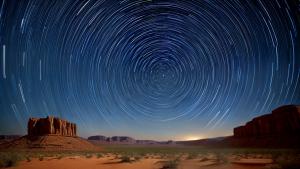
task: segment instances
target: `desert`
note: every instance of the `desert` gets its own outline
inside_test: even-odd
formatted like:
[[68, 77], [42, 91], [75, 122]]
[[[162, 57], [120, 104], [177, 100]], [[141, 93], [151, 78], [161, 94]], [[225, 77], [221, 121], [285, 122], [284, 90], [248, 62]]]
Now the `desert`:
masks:
[[[28, 121], [28, 135], [20, 137], [12, 136], [2, 137], [10, 140], [0, 144], [0, 166], [18, 169], [36, 169], [43, 168], [47, 169], [56, 168], [60, 169], [85, 168], [94, 169], [98, 168], [109, 169], [133, 169], [138, 168], [153, 169], [202, 169], [212, 169], [216, 168], [227, 169], [264, 169], [268, 168], [273, 169], [277, 168], [286, 169], [296, 168], [300, 166], [299, 136], [300, 112], [299, 106], [291, 105], [286, 105], [273, 110], [271, 114], [267, 114], [263, 116], [254, 118], [243, 127], [234, 128], [234, 135], [220, 138], [203, 139], [194, 141], [173, 141], [137, 140], [133, 138], [125, 136], [118, 136], [108, 137], [100, 135], [87, 137], [88, 139], [82, 138], [76, 135], [76, 125], [67, 121], [52, 117], [40, 118], [30, 118]], [[281, 117], [279, 122], [268, 119], [273, 118], [278, 119], [277, 116]], [[253, 137], [253, 133], [267, 133], [257, 135], [257, 137]], [[280, 143], [271, 139], [281, 139]], [[267, 128], [263, 126], [269, 126], [268, 131], [262, 132]], [[264, 121], [262, 122], [253, 123], [256, 121]], [[267, 120], [264, 120], [266, 116], [268, 116]], [[273, 131], [272, 134], [266, 132]]]

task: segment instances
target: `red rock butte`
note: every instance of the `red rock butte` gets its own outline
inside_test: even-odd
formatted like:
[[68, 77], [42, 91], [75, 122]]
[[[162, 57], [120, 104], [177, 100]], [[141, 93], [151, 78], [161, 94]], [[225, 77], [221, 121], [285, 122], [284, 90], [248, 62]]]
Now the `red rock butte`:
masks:
[[272, 111], [272, 113], [257, 117], [248, 122], [243, 126], [238, 127], [234, 129], [234, 137], [238, 138], [253, 137], [258, 137], [256, 138], [262, 137], [285, 136], [295, 136], [299, 135], [300, 131], [300, 106], [290, 105], [286, 105], [288, 106], [283, 106], [276, 109]]
[[77, 136], [76, 125], [75, 123], [68, 122], [68, 121], [57, 118], [57, 117], [48, 116], [45, 118], [29, 118], [28, 125], [28, 136], [40, 136], [49, 135], [66, 136], [75, 137]]

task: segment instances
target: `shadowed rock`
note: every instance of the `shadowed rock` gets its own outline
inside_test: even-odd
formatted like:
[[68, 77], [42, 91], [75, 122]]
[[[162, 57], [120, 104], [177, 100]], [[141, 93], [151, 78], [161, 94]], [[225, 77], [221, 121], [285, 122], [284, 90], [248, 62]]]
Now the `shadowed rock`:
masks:
[[300, 149], [300, 106], [291, 105], [287, 105], [278, 108], [272, 111], [271, 113], [257, 117], [246, 123], [245, 125], [234, 128], [234, 135], [225, 137], [218, 139], [215, 138], [190, 141], [185, 141], [177, 142], [178, 144], [189, 145], [197, 145], [213, 147], [236, 147], [259, 148], [295, 148]]
[[300, 106], [289, 105], [287, 106], [283, 106], [273, 110], [271, 114], [268, 114], [261, 116], [255, 118], [249, 122], [246, 123], [246, 125], [237, 127], [238, 128], [234, 128], [234, 137], [238, 138], [249, 137], [258, 137], [281, 136], [290, 136], [299, 135], [300, 131]]

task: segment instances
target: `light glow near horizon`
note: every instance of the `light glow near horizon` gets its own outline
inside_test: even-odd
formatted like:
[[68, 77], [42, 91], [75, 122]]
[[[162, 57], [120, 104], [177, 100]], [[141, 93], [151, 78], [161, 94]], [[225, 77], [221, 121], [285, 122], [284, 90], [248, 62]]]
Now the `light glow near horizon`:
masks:
[[203, 139], [206, 137], [194, 135], [190, 135], [190, 136], [183, 137], [185, 138], [182, 140], [186, 141], [190, 141]]

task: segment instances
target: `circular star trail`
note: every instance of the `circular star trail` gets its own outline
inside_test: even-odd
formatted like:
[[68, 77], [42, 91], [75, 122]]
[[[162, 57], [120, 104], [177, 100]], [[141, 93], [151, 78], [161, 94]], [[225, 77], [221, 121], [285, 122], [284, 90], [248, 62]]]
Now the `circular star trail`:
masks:
[[6, 121], [13, 119], [18, 122], [20, 130], [25, 128], [26, 119], [31, 116], [57, 115], [72, 120], [85, 127], [125, 126], [131, 130], [141, 130], [140, 126], [152, 127], [159, 130], [167, 125], [174, 128], [184, 126], [195, 126], [200, 129], [205, 128], [216, 129], [225, 127], [229, 131], [241, 121], [245, 121], [254, 116], [266, 113], [283, 104], [300, 104], [300, 57], [299, 34], [300, 18], [298, 1], [277, 0], [271, 1], [196, 1], [191, 0], [183, 1], [121, 1], [107, 0], [95, 1], [67, 0], [63, 1], [49, 0], [2, 0], [0, 18], [0, 39], [2, 55], [1, 61], [0, 98], [2, 132], [14, 130]]

